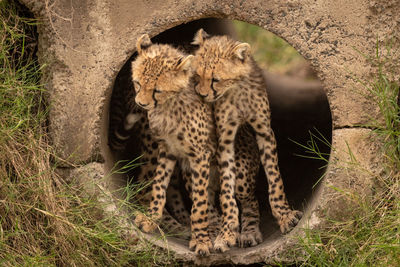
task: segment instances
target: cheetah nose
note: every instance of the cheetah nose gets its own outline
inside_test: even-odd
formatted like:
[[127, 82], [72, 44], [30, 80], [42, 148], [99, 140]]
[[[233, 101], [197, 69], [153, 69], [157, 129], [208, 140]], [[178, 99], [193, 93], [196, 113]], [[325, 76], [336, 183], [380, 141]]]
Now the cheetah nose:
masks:
[[204, 98], [208, 96], [208, 94], [204, 95], [199, 92], [199, 95]]
[[143, 104], [139, 102], [136, 103], [143, 108], [144, 108], [150, 104]]

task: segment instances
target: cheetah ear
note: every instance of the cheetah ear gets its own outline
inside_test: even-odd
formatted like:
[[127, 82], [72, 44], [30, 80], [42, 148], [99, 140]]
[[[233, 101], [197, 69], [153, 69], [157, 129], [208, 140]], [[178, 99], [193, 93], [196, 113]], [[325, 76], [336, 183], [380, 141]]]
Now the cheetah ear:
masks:
[[237, 45], [233, 48], [233, 55], [242, 61], [243, 61], [249, 56], [250, 52], [250, 45], [247, 43], [241, 43]]
[[177, 70], [181, 70], [185, 71], [190, 69], [192, 61], [194, 57], [193, 55], [188, 55], [188, 56], [180, 58], [177, 63], [177, 67], [176, 68]]
[[138, 54], [141, 54], [143, 50], [147, 49], [148, 47], [152, 45], [152, 43], [148, 35], [149, 34], [144, 34], [140, 37], [139, 37], [136, 43], [136, 46]]
[[193, 40], [191, 44], [195, 45], [199, 45], [203, 44], [204, 40], [210, 37], [210, 35], [205, 32], [202, 28], [200, 28], [195, 35]]

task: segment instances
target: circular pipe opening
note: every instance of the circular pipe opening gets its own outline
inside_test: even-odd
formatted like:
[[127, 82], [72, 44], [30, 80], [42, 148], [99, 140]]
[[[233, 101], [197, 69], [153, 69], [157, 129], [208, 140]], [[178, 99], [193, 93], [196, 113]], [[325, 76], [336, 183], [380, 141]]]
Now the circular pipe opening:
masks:
[[[328, 100], [321, 83], [316, 77], [308, 64], [303, 58], [299, 57], [298, 64], [290, 66], [283, 66], [273, 73], [274, 68], [267, 66], [265, 75], [272, 116], [272, 125], [277, 141], [279, 165], [285, 187], [285, 191], [291, 207], [306, 212], [313, 201], [318, 201], [317, 197], [318, 185], [326, 169], [325, 162], [300, 156], [307, 155], [304, 147], [311, 142], [311, 135], [315, 135], [313, 140], [322, 154], [329, 155], [330, 147], [324, 144], [323, 140], [331, 143], [332, 133], [332, 120]], [[253, 49], [253, 54], [256, 60], [261, 59], [269, 52], [264, 50], [263, 38], [256, 38], [264, 33], [268, 39], [272, 34], [258, 27], [240, 22], [234, 22], [223, 19], [201, 19], [177, 26], [161, 33], [152, 39], [154, 43], [167, 43], [177, 46], [185, 46], [191, 42], [195, 32], [200, 28], [211, 34], [227, 34], [241, 41], [249, 42]], [[261, 216], [260, 229], [263, 235], [264, 241], [256, 247], [243, 249], [232, 249], [240, 254], [247, 250], [254, 250], [270, 246], [282, 237], [277, 224], [272, 216], [268, 201], [267, 184], [263, 168], [260, 168], [260, 172], [257, 178], [257, 195], [259, 203]], [[135, 59], [136, 53], [124, 65], [116, 78], [110, 103], [109, 114], [110, 121], [121, 122], [128, 111], [127, 92], [132, 91], [133, 86], [130, 73], [131, 61]], [[120, 160], [132, 160], [140, 156], [139, 145], [140, 137], [133, 131], [123, 150], [112, 152], [114, 162], [108, 162], [108, 167]], [[133, 180], [138, 173], [139, 168], [129, 171], [123, 179]], [[177, 238], [172, 238], [170, 242], [180, 245], [187, 246], [188, 242]], [[109, 122], [109, 132], [111, 136], [117, 124]], [[253, 31], [251, 38], [256, 42], [246, 39], [241, 39]], [[183, 197], [190, 202], [186, 192], [182, 189]], [[289, 49], [292, 53], [294, 49], [286, 45], [284, 49]], [[259, 61], [260, 66], [265, 68], [265, 62]], [[242, 34], [235, 29], [242, 27]], [[276, 47], [268, 47], [267, 49], [277, 49]]]

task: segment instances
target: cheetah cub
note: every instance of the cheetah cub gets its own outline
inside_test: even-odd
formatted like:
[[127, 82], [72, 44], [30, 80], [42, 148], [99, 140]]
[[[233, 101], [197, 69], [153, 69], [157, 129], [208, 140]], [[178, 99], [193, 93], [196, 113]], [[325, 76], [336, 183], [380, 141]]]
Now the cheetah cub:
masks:
[[156, 227], [156, 223], [161, 218], [166, 199], [166, 190], [177, 161], [178, 161], [183, 171], [191, 173], [192, 198], [193, 202], [191, 213], [191, 238], [189, 246], [197, 254], [202, 256], [208, 255], [212, 245], [208, 233], [208, 191], [210, 160], [215, 153], [216, 147], [213, 118], [211, 108], [208, 104], [204, 103], [194, 90], [191, 78], [191, 67], [192, 55], [187, 55], [168, 45], [152, 44], [148, 35], [143, 35], [136, 42], [138, 57], [132, 64], [132, 75], [136, 92], [135, 102], [147, 111], [149, 125], [152, 135], [158, 142], [158, 163], [152, 185], [152, 197], [149, 209], [150, 218], [140, 214], [136, 217], [135, 222], [144, 232], [152, 232]]
[[234, 189], [235, 182], [234, 163], [235, 154], [234, 145], [234, 139], [240, 125], [247, 123], [251, 125], [255, 132], [261, 161], [268, 179], [269, 200], [273, 215], [277, 220], [282, 233], [286, 233], [296, 226], [303, 213], [290, 208], [285, 195], [283, 183], [279, 171], [275, 137], [271, 128], [269, 104], [265, 87], [266, 87], [262, 72], [256, 64], [250, 54], [250, 45], [232, 40], [226, 36], [210, 36], [201, 28], [196, 34], [192, 43], [199, 46], [192, 64], [194, 69], [195, 89], [205, 101], [214, 103], [214, 114], [217, 128], [218, 144], [217, 156], [221, 170], [221, 188], [227, 189], [221, 192], [220, 199], [223, 212], [223, 228], [213, 246], [220, 251], [224, 251], [235, 244], [239, 226]]

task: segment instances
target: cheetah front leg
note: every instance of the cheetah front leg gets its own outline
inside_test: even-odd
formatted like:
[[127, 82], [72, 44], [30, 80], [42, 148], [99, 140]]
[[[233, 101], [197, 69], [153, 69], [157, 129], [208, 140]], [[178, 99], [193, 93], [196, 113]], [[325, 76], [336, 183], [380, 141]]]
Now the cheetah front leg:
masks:
[[[208, 231], [210, 237], [212, 241], [213, 242], [214, 242], [218, 234], [221, 223], [220, 216], [217, 210], [215, 203], [215, 191], [212, 187], [211, 189], [210, 183], [212, 178], [210, 172], [208, 191], [208, 200], [209, 198], [208, 207], [208, 212], [207, 210], [209, 224]], [[183, 175], [183, 176], [185, 183], [185, 188], [187, 191], [191, 199], [193, 199], [191, 194], [192, 190], [191, 185], [191, 172], [189, 171], [185, 172], [184, 170]]]
[[136, 217], [135, 222], [138, 227], [145, 232], [152, 232], [157, 226], [157, 222], [162, 218], [163, 210], [165, 206], [166, 198], [166, 191], [173, 171], [176, 163], [176, 159], [173, 155], [167, 154], [165, 144], [160, 142], [159, 147], [158, 163], [152, 183], [151, 199], [150, 204], [149, 212], [149, 216], [142, 214], [138, 214]]
[[214, 248], [216, 251], [223, 252], [227, 251], [230, 247], [235, 245], [237, 241], [239, 229], [238, 208], [236, 203], [234, 189], [235, 191], [235, 167], [234, 160], [235, 156], [234, 145], [234, 140], [239, 126], [237, 122], [233, 121], [229, 121], [222, 119], [217, 120], [218, 144], [218, 149], [217, 154], [220, 171], [220, 184], [221, 188], [220, 195], [220, 202], [223, 215], [223, 221], [221, 230], [216, 239], [214, 244]]
[[293, 210], [289, 207], [284, 190], [283, 182], [280, 173], [278, 165], [278, 160], [275, 137], [271, 127], [269, 117], [261, 113], [255, 113], [254, 117], [249, 119], [249, 122], [254, 129], [256, 133], [257, 144], [258, 144], [260, 154], [261, 162], [263, 166], [267, 177], [268, 183], [269, 202], [271, 207], [273, 216], [277, 219], [280, 229], [282, 233], [287, 233], [294, 228], [302, 217], [302, 211]]
[[210, 158], [209, 152], [202, 155], [189, 158], [190, 167], [192, 171], [191, 180], [191, 195], [193, 202], [191, 212], [191, 224], [192, 238], [189, 244], [189, 248], [195, 251], [195, 253], [201, 256], [209, 255], [212, 243], [209, 237], [208, 230], [209, 223], [208, 218], [208, 188], [209, 180]]

